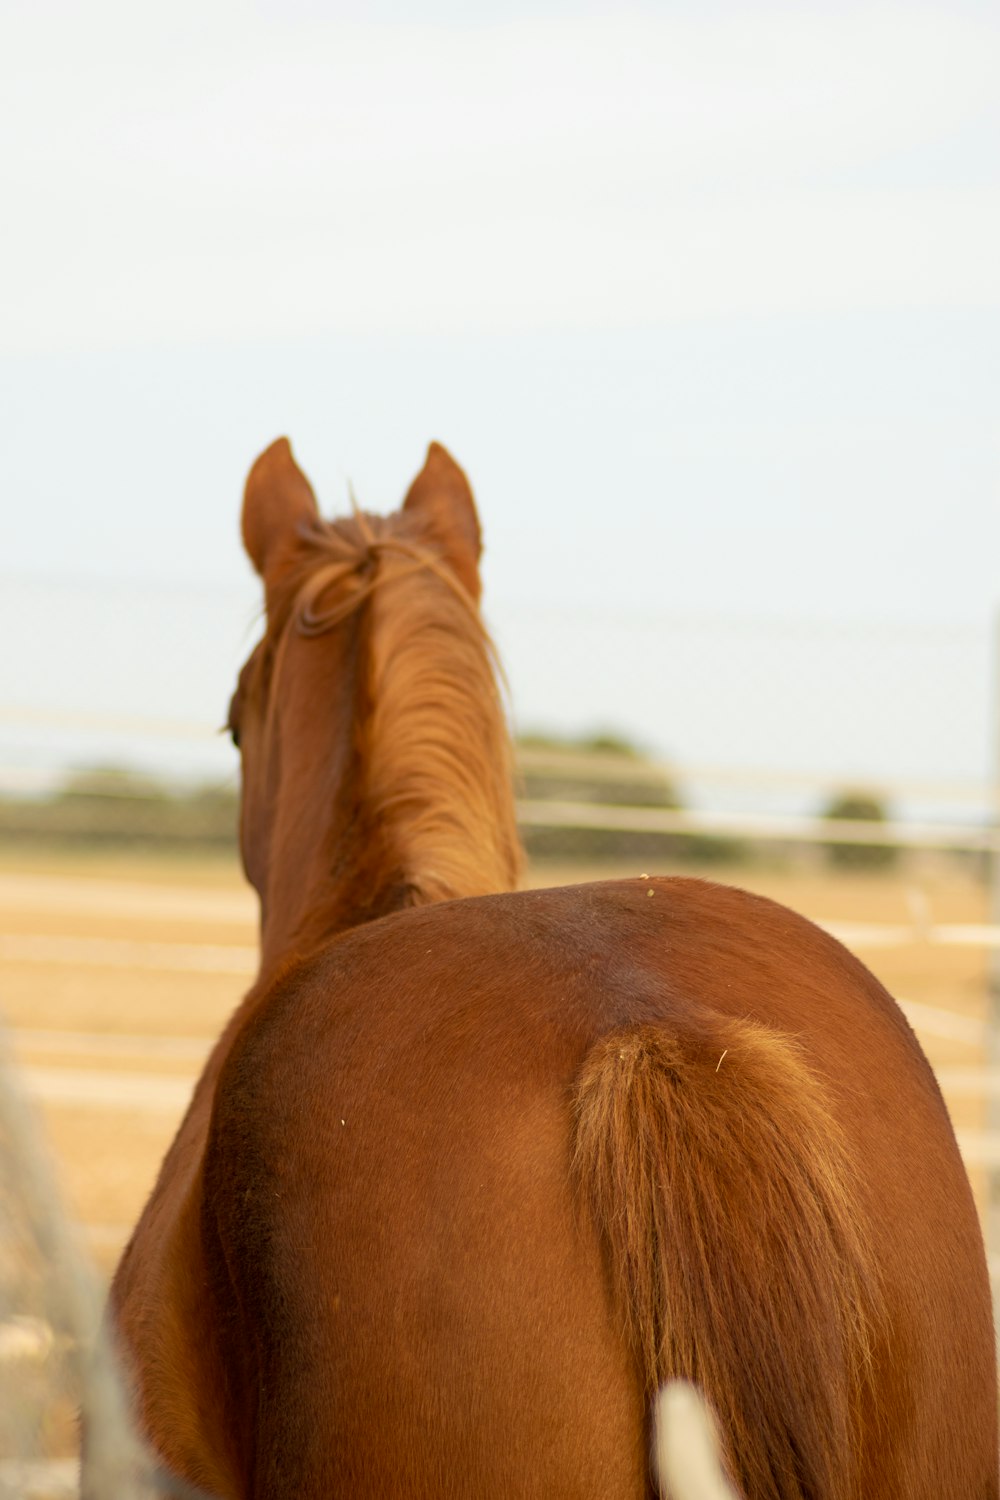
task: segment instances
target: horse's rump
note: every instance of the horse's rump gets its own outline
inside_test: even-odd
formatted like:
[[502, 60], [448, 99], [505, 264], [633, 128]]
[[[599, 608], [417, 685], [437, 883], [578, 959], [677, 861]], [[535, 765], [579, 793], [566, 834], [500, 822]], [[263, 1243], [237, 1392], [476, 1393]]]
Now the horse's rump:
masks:
[[[984, 1280], [970, 1201], [945, 1113], [911, 1034], [884, 991], [836, 942], [772, 903], [694, 881], [627, 882], [484, 898], [419, 909], [359, 928], [282, 981], [247, 1024], [223, 1075], [206, 1161], [207, 1243], [215, 1241], [220, 1302], [240, 1305], [231, 1360], [256, 1447], [276, 1466], [310, 1462], [302, 1493], [349, 1480], [356, 1494], [452, 1493], [431, 1465], [449, 1453], [452, 1474], [492, 1481], [495, 1493], [546, 1494], [572, 1471], [606, 1477], [608, 1497], [641, 1492], [650, 1391], [665, 1375], [684, 1374], [704, 1387], [719, 1413], [736, 1477], [750, 1497], [847, 1497], [854, 1472], [878, 1494], [882, 1474], [899, 1474], [896, 1441], [920, 1451], [932, 1493], [970, 1493], [939, 1484], [953, 1440], [935, 1408], [934, 1371], [923, 1389], [901, 1374], [897, 1349], [918, 1338], [937, 1348], [964, 1390], [970, 1430], [989, 1417], [977, 1396], [989, 1350], [961, 1309]], [[900, 1145], [917, 1129], [935, 1157], [931, 1180], [917, 1158], [900, 1174]], [[406, 1480], [393, 1490], [394, 1460], [371, 1446], [396, 1431], [409, 1452]], [[542, 1476], [511, 1478], [510, 1428]], [[366, 1464], [372, 1484], [345, 1469], [348, 1461]], [[243, 1320], [257, 1330], [253, 1347], [238, 1335]], [[798, 957], [792, 979], [785, 954], [790, 936]]]

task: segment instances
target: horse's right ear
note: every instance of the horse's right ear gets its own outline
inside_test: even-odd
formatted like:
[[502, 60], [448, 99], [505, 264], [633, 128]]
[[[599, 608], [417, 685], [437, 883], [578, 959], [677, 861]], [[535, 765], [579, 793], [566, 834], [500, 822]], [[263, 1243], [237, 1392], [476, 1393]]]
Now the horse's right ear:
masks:
[[264, 578], [271, 577], [296, 550], [302, 523], [319, 519], [319, 514], [314, 494], [309, 483], [295, 461], [287, 438], [281, 437], [263, 452], [251, 468], [246, 484], [242, 517], [242, 534], [245, 548], [257, 572]]
[[445, 448], [436, 441], [429, 445], [424, 467], [414, 480], [404, 500], [403, 510], [420, 518], [429, 535], [442, 548], [449, 563], [475, 601], [480, 597], [479, 561], [482, 548], [480, 528], [474, 500], [466, 475]]

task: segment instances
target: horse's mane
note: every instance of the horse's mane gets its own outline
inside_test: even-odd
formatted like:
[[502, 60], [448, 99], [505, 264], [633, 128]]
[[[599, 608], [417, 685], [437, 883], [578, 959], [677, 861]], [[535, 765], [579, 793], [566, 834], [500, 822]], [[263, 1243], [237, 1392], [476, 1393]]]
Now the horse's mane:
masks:
[[[302, 531], [300, 561], [275, 626], [313, 637], [349, 621], [359, 637], [362, 688], [353, 707], [358, 826], [367, 829], [403, 905], [511, 889], [519, 877], [522, 854], [515, 822], [512, 749], [498, 683], [502, 671], [475, 602], [438, 550], [421, 537], [416, 523], [403, 512], [384, 519], [356, 511], [353, 516], [333, 522], [312, 523]], [[281, 691], [275, 682], [271, 708]]]

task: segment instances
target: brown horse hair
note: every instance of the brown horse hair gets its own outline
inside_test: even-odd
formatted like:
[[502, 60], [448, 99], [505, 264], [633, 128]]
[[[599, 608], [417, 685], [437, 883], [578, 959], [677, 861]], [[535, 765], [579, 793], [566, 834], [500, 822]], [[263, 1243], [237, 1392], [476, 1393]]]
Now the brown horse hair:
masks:
[[875, 1256], [862, 1228], [867, 1216], [854, 1197], [858, 1174], [822, 1087], [788, 1038], [756, 1022], [716, 1016], [699, 1035], [646, 1025], [604, 1037], [590, 1052], [576, 1088], [575, 1173], [588, 1209], [606, 1245], [614, 1296], [650, 1402], [663, 1381], [681, 1377], [699, 1386], [717, 1415], [732, 1478], [740, 1492], [761, 1500], [844, 1500], [855, 1495], [859, 1420], [885, 1315]]
[[[411, 905], [514, 888], [523, 862], [513, 796], [513, 754], [500, 688], [505, 683], [494, 647], [475, 602], [446, 560], [420, 538], [415, 523], [404, 513], [384, 518], [356, 511], [352, 517], [300, 528], [300, 560], [269, 612], [265, 655], [273, 658], [268, 677], [278, 678], [291, 631], [308, 638], [320, 635], [359, 615], [358, 638], [363, 644], [362, 688], [354, 717], [354, 766], [359, 779], [353, 798], [360, 818], [371, 833], [369, 848], [381, 848], [381, 874], [403, 893], [400, 904]], [[268, 721], [272, 721], [280, 695], [269, 681]]]

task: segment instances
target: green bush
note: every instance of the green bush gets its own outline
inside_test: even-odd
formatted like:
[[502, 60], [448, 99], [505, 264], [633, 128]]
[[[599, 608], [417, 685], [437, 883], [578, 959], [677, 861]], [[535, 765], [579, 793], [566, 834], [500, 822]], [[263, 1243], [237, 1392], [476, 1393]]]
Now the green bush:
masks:
[[[537, 733], [521, 735], [517, 741], [519, 750], [549, 752], [566, 762], [561, 766], [526, 766], [520, 775], [520, 795], [531, 801], [555, 801], [679, 811], [685, 804], [674, 779], [667, 773], [638, 777], [633, 772], [649, 762], [638, 748], [618, 734], [604, 731], [571, 739]], [[741, 840], [720, 836], [561, 826], [531, 826], [521, 829], [527, 854], [532, 860], [595, 863], [631, 860], [654, 867], [657, 863], [735, 861], [745, 857], [746, 849]]]
[[73, 773], [60, 788], [45, 799], [0, 799], [0, 836], [40, 843], [131, 846], [170, 844], [235, 849], [239, 798], [234, 789], [212, 785], [174, 792], [155, 780], [124, 769], [112, 767]]
[[[898, 846], [880, 843], [876, 844], [841, 842], [825, 843], [824, 848], [829, 863], [836, 868], [859, 870], [883, 870], [897, 861], [899, 853]], [[834, 794], [821, 813], [823, 819], [878, 823], [889, 821], [884, 803], [876, 794], [858, 789], [849, 789]]]

